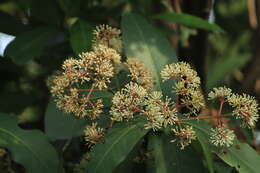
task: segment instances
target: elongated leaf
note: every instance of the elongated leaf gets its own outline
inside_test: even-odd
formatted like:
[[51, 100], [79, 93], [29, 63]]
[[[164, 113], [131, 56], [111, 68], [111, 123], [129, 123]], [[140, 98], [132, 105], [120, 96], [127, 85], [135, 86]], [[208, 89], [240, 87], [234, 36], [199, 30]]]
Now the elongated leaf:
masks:
[[128, 14], [123, 16], [122, 23], [122, 29], [124, 45], [127, 57], [130, 58], [134, 57], [138, 58], [144, 62], [146, 66], [152, 70], [155, 81], [155, 88], [159, 90], [161, 89], [167, 91], [165, 90], [170, 90], [171, 85], [163, 85], [161, 82], [160, 72], [166, 64], [172, 63], [177, 61], [175, 52], [165, 37], [153, 26], [146, 21], [145, 18], [135, 14]]
[[204, 156], [205, 156], [205, 158], [207, 165], [208, 168], [210, 173], [214, 173], [214, 168], [213, 164], [214, 166], [213, 162], [212, 153], [210, 149], [210, 145], [208, 139], [205, 135], [201, 135], [201, 133], [197, 133], [197, 138], [202, 148]]
[[[250, 54], [245, 54], [243, 55], [237, 55], [224, 58], [225, 59], [223, 62], [223, 60], [215, 64], [209, 71], [209, 73], [207, 81], [207, 88], [211, 89], [213, 87], [217, 86], [222, 85], [223, 79], [224, 79], [229, 76], [237, 70], [242, 68], [248, 61], [250, 58]], [[219, 70], [220, 69], [222, 70]]]
[[93, 34], [92, 35], [93, 28], [94, 27], [84, 21], [80, 19], [73, 25], [70, 31], [70, 41], [73, 51], [77, 54], [88, 51], [91, 49], [92, 40]]
[[144, 125], [143, 121], [138, 122], [132, 121], [134, 122], [124, 123], [120, 124], [118, 127], [114, 128], [105, 136], [104, 143], [100, 143], [95, 145], [91, 153], [91, 159], [88, 165], [88, 171], [92, 173], [111, 173], [127, 156], [138, 142], [148, 131], [144, 129]]
[[56, 152], [54, 148], [49, 143], [47, 139], [43, 133], [37, 130], [23, 130], [17, 126], [17, 120], [13, 117], [0, 113], [0, 146], [8, 149], [11, 153], [14, 160], [24, 166], [29, 172], [34, 173], [44, 173], [48, 172], [55, 173], [60, 173], [61, 171], [59, 168], [59, 160]]
[[209, 23], [208, 21], [198, 17], [183, 13], [162, 13], [164, 14], [159, 14], [154, 17], [157, 19], [161, 19], [165, 20], [179, 24], [181, 24], [189, 27], [201, 29], [212, 31], [224, 31], [218, 25]]
[[52, 99], [48, 105], [45, 117], [45, 130], [46, 134], [51, 140], [66, 139], [71, 139], [72, 137], [76, 137], [82, 135], [86, 124], [88, 123], [87, 119], [81, 118], [77, 118], [72, 115], [65, 114], [60, 110], [56, 107], [56, 105]]
[[[170, 146], [170, 144], [172, 145], [176, 145], [171, 143], [170, 142], [168, 138], [168, 141], [165, 141], [165, 138], [162, 136], [151, 135], [150, 134], [149, 139], [148, 151], [153, 153], [154, 163], [150, 164], [153, 165], [148, 172], [161, 173], [168, 173], [174, 170], [174, 167], [173, 162], [174, 162], [173, 158], [175, 157], [173, 154], [173, 147], [175, 146]], [[170, 151], [165, 151], [168, 150]]]
[[26, 32], [16, 37], [14, 41], [13, 41], [9, 44], [4, 52], [5, 56], [11, 57], [16, 63], [21, 64], [25, 63], [30, 60], [36, 56], [40, 56], [44, 48], [51, 37], [56, 31], [52, 28], [46, 27], [41, 27], [28, 32]]
[[[225, 162], [231, 166], [236, 168], [240, 173], [258, 173], [260, 169], [260, 156], [256, 153], [257, 152], [253, 149], [247, 144], [239, 142], [236, 140], [232, 147], [222, 149], [224, 150], [224, 153], [219, 150], [218, 148], [211, 146], [208, 147], [213, 151]], [[209, 133], [210, 131], [209, 126], [202, 122], [191, 121], [186, 124], [192, 125], [196, 131], [196, 133], [200, 135], [205, 137], [205, 139], [209, 139]]]
[[260, 157], [256, 152], [255, 150], [251, 148], [248, 144], [244, 143], [241, 143], [237, 141], [236, 142], [234, 145], [234, 147], [227, 149], [227, 152], [221, 153], [217, 153], [220, 158], [224, 161], [231, 166], [236, 168], [240, 173], [258, 173], [260, 169]]
[[[187, 147], [183, 150], [181, 150], [177, 143], [172, 143], [170, 142], [171, 138], [171, 136], [164, 134], [159, 135], [161, 136], [150, 135], [149, 138], [149, 142], [148, 146], [149, 152], [151, 152], [153, 156], [153, 162], [148, 166], [150, 166], [148, 172], [151, 173], [172, 173], [170, 172], [179, 173], [201, 172], [205, 171], [201, 160], [202, 159], [198, 159], [198, 157], [194, 151], [191, 147]], [[185, 166], [188, 165], [190, 166]]]

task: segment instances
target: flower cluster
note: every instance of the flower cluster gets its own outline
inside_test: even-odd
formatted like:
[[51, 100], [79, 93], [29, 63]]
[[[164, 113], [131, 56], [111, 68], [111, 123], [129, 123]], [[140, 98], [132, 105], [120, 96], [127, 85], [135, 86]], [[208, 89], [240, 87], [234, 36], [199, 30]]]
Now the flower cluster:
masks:
[[146, 107], [145, 109], [148, 122], [145, 126], [146, 129], [153, 129], [154, 131], [159, 129], [163, 127], [167, 127], [169, 125], [175, 125], [178, 120], [177, 113], [178, 113], [175, 107], [174, 108], [174, 103], [168, 98], [166, 98], [164, 102], [162, 99], [162, 93], [157, 91], [155, 91], [150, 94], [149, 95], [146, 101]]
[[175, 92], [179, 99], [181, 105], [185, 107], [187, 109], [187, 113], [184, 115], [188, 115], [195, 114], [201, 110], [205, 105], [203, 96], [200, 90], [200, 79], [198, 76], [196, 71], [192, 69], [190, 65], [184, 62], [178, 62], [178, 63], [166, 65], [164, 69], [161, 72], [162, 79], [165, 81], [171, 79], [175, 80], [175, 86], [173, 87], [173, 91]]
[[248, 128], [254, 127], [256, 122], [259, 117], [258, 110], [259, 110], [259, 106], [255, 98], [246, 94], [239, 95], [237, 94], [233, 94], [229, 97], [228, 98], [228, 103], [232, 106], [233, 110], [232, 114], [238, 119], [241, 119], [243, 122], [242, 126], [243, 126], [250, 127]]
[[175, 142], [176, 140], [179, 141], [180, 145], [181, 145], [181, 149], [185, 149], [183, 148], [187, 146], [191, 143], [191, 141], [196, 139], [196, 135], [194, 130], [193, 130], [192, 126], [188, 126], [178, 129], [179, 128], [173, 129], [171, 130], [173, 131], [176, 138], [177, 139], [175, 139], [170, 142]]
[[121, 32], [119, 29], [113, 28], [107, 25], [98, 25], [94, 31], [94, 44], [101, 44], [114, 49], [120, 52], [122, 51], [122, 47]]
[[152, 80], [152, 76], [151, 72], [143, 63], [143, 62], [138, 59], [134, 58], [129, 58], [127, 61], [126, 65], [127, 65], [130, 72], [130, 74], [131, 80], [135, 82], [143, 87], [148, 90], [152, 88], [153, 83]]
[[[205, 99], [200, 89], [200, 79], [197, 73], [188, 63], [182, 62], [166, 65], [162, 70], [160, 74], [163, 81], [170, 80], [174, 81], [173, 90], [176, 96], [175, 98], [170, 98], [160, 91], [154, 91], [152, 73], [141, 60], [134, 58], [129, 58], [125, 61], [121, 59], [122, 46], [121, 31], [106, 25], [97, 26], [94, 32], [94, 44], [91, 51], [82, 53], [78, 55], [79, 58], [70, 58], [64, 61], [62, 65], [62, 71], [52, 77], [50, 81], [50, 89], [51, 93], [55, 98], [58, 107], [67, 113], [72, 113], [77, 117], [87, 117], [92, 120], [97, 119], [103, 112], [104, 106], [101, 98], [93, 96], [94, 92], [108, 91], [114, 94], [111, 107], [109, 111], [112, 122], [117, 122], [128, 121], [136, 116], [144, 116], [147, 120], [144, 124], [144, 129], [151, 129], [154, 131], [162, 131], [169, 128], [175, 139], [170, 142], [178, 141], [182, 149], [190, 144], [196, 138], [196, 134], [191, 124], [185, 123], [185, 121], [215, 118], [217, 126], [211, 129], [209, 141], [214, 145], [220, 147], [230, 147], [233, 143], [235, 136], [234, 132], [227, 127], [230, 127], [223, 122], [223, 117], [233, 116], [237, 119], [242, 120], [242, 127], [254, 127], [259, 116], [258, 113], [259, 107], [254, 97], [244, 94], [240, 95], [232, 93], [231, 89], [224, 87], [214, 88], [208, 95], [208, 100], [217, 100], [220, 104], [219, 108], [216, 115], [203, 115], [197, 116], [205, 106]], [[94, 145], [104, 136], [105, 132], [103, 128], [97, 127], [97, 123], [92, 123], [92, 125], [87, 125], [85, 129], [85, 141], [90, 146]], [[124, 82], [124, 87], [118, 83], [118, 78], [112, 78], [120, 73], [122, 70], [129, 73]], [[232, 112], [223, 114], [222, 111], [224, 104], [228, 104], [232, 108]]]
[[[101, 99], [91, 99], [92, 93], [96, 90], [102, 90], [108, 88], [108, 84], [111, 82], [111, 78], [114, 76], [115, 68], [117, 64], [121, 63], [121, 56], [115, 49], [111, 48], [110, 44], [111, 40], [120, 40], [120, 31], [116, 29], [106, 26], [100, 26], [96, 28], [95, 34], [93, 50], [89, 52], [84, 52], [78, 55], [80, 58], [70, 58], [64, 61], [62, 65], [62, 72], [52, 77], [50, 81], [50, 90], [52, 94], [55, 98], [58, 107], [66, 113], [72, 113], [78, 117], [88, 117], [91, 119], [95, 119], [102, 113], [103, 105]], [[83, 88], [87, 87], [87, 89]]]
[[86, 141], [88, 145], [91, 145], [89, 146], [96, 144], [104, 135], [104, 129], [99, 127], [97, 127], [97, 123], [92, 123], [92, 125], [90, 126], [86, 126], [85, 131], [84, 129], [85, 136], [84, 134], [85, 138], [85, 142]]
[[[247, 127], [251, 128], [254, 127], [256, 122], [259, 117], [258, 110], [259, 110], [257, 102], [254, 97], [244, 94], [241, 95], [232, 93], [232, 90], [228, 88], [224, 87], [220, 87], [218, 88], [214, 88], [208, 95], [209, 100], [212, 100], [217, 99], [220, 103], [220, 111], [218, 116], [221, 117], [221, 110], [224, 104], [226, 103], [234, 109], [230, 115], [230, 116], [234, 116], [237, 120], [238, 119], [242, 120], [242, 127]], [[219, 118], [219, 123], [217, 127], [214, 129], [212, 129], [211, 141], [214, 145], [219, 146], [227, 146], [227, 147], [232, 145], [234, 137], [235, 136], [233, 131], [224, 127], [220, 119]]]
[[119, 121], [128, 120], [132, 118], [133, 118], [134, 113], [136, 113], [139, 109], [139, 107], [143, 106], [145, 99], [146, 95], [147, 97], [147, 92], [143, 87], [138, 85], [138, 84], [131, 82], [125, 86], [125, 88], [121, 89], [123, 90], [116, 92], [112, 100], [112, 106], [110, 112], [112, 116], [112, 118], [110, 118], [114, 121]]
[[233, 141], [235, 137], [235, 135], [233, 131], [227, 128], [225, 128], [221, 126], [220, 127], [212, 128], [211, 131], [210, 142], [216, 146], [223, 147], [223, 146], [230, 147], [233, 143]]

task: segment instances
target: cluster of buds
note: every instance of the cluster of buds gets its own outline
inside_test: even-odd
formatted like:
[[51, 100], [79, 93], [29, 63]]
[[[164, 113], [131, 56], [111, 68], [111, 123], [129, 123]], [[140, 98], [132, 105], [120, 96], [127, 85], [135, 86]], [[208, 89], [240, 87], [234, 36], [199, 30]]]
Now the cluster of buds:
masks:
[[[102, 113], [104, 107], [102, 99], [97, 99], [97, 97], [93, 97], [95, 92], [111, 91], [113, 94], [115, 89], [109, 87], [113, 85], [111, 82], [113, 78], [120, 71], [119, 67], [126, 67], [125, 71], [129, 72], [129, 81], [131, 81], [121, 93], [117, 93], [112, 101], [115, 105], [119, 102], [125, 103], [125, 106], [131, 102], [137, 106], [141, 105], [144, 100], [140, 99], [146, 94], [146, 89], [149, 90], [152, 88], [152, 76], [150, 70], [146, 68], [143, 62], [135, 58], [128, 59], [126, 62], [121, 62], [122, 43], [121, 36], [121, 31], [106, 25], [101, 25], [96, 27], [93, 34], [94, 34], [92, 51], [80, 53], [77, 58], [70, 58], [64, 61], [62, 65], [62, 71], [51, 77], [49, 81], [50, 89], [52, 95], [55, 99], [58, 108], [62, 110], [66, 113], [70, 113], [79, 118], [88, 118], [95, 121]], [[85, 141], [90, 146], [96, 143], [104, 134], [103, 128], [97, 128], [97, 124], [92, 124], [92, 126], [86, 126], [85, 133]], [[114, 115], [113, 118], [115, 120], [132, 118], [131, 111], [122, 111], [114, 109], [114, 112], [118, 112], [119, 116]], [[134, 95], [132, 98], [126, 99], [122, 96], [127, 95]], [[145, 89], [142, 90], [143, 86]]]
[[[166, 65], [161, 72], [161, 77], [164, 81], [171, 80], [175, 81], [172, 90], [176, 96], [174, 99], [163, 95], [162, 91], [153, 91], [153, 79], [151, 71], [147, 68], [143, 62], [135, 58], [128, 58], [126, 62], [122, 62], [121, 57], [122, 48], [121, 31], [106, 25], [97, 26], [94, 32], [94, 37], [92, 51], [82, 53], [78, 55], [79, 59], [71, 58], [65, 61], [62, 66], [62, 72], [52, 77], [51, 82], [51, 92], [54, 97], [58, 107], [66, 113], [71, 113], [77, 117], [87, 117], [92, 120], [96, 119], [102, 114], [104, 106], [101, 99], [92, 96], [94, 92], [110, 91], [115, 95], [112, 99], [112, 105], [110, 110], [111, 120], [119, 122], [128, 121], [136, 116], [142, 115], [146, 117], [145, 129], [151, 129], [154, 131], [164, 130], [166, 128], [170, 128], [175, 138], [172, 142], [178, 141], [182, 149], [196, 139], [196, 134], [192, 126], [188, 126], [182, 122], [193, 120], [208, 119], [212, 118], [217, 119], [217, 125], [209, 131], [211, 132], [210, 140], [212, 144], [222, 147], [228, 147], [232, 145], [235, 135], [233, 131], [229, 129], [227, 125], [222, 122], [223, 117], [233, 116], [237, 119], [242, 120], [242, 127], [253, 127], [259, 117], [258, 112], [259, 108], [255, 98], [245, 94], [241, 95], [232, 93], [231, 89], [225, 87], [215, 88], [208, 94], [208, 100], [218, 100], [220, 104], [218, 114], [214, 116], [203, 115], [197, 116], [205, 106], [205, 101], [200, 88], [200, 79], [197, 73], [189, 64], [182, 62]], [[105, 132], [103, 128], [97, 127], [97, 123], [94, 123], [90, 126], [86, 126], [85, 131], [85, 141], [89, 146], [93, 146], [104, 136]], [[122, 69], [128, 72], [129, 81], [122, 89], [118, 90], [120, 84], [113, 88], [113, 77], [119, 73], [120, 67], [126, 67]], [[227, 104], [233, 109], [231, 113], [222, 114], [223, 104]]]
[[[218, 88], [214, 88], [208, 95], [209, 100], [217, 100], [220, 104], [218, 115], [215, 117], [218, 118], [217, 124], [218, 123], [216, 127], [211, 129], [211, 141], [214, 145], [219, 146], [227, 146], [227, 147], [232, 145], [235, 135], [233, 130], [228, 129], [225, 125], [221, 120], [221, 118], [225, 116], [226, 118], [227, 116], [234, 117], [242, 121], [241, 126], [242, 127], [246, 127], [250, 128], [254, 127], [257, 120], [259, 116], [258, 112], [259, 108], [258, 104], [255, 98], [246, 94], [239, 95], [231, 92], [233, 91], [229, 88], [224, 87], [220, 87]], [[224, 105], [225, 103], [233, 109], [232, 113], [222, 114], [222, 109]]]
[[[128, 120], [134, 117], [134, 115], [144, 115], [147, 120], [145, 127], [147, 129], [151, 129], [154, 131], [161, 130], [164, 128], [170, 127], [175, 137], [175, 138], [172, 142], [177, 141], [180, 143], [181, 149], [190, 144], [192, 140], [196, 140], [196, 134], [192, 127], [192, 126], [183, 125], [183, 122], [192, 120], [209, 119], [213, 119], [217, 118], [218, 125], [210, 131], [211, 136], [209, 140], [214, 145], [221, 147], [228, 147], [232, 145], [235, 137], [234, 132], [226, 127], [222, 120], [223, 117], [234, 116], [238, 119], [242, 119], [242, 126], [253, 127], [258, 117], [258, 105], [256, 101], [253, 97], [244, 94], [242, 95], [233, 94], [231, 89], [225, 87], [215, 88], [209, 93], [208, 98], [210, 100], [214, 100], [216, 99], [220, 101], [220, 105], [217, 116], [205, 116], [189, 117], [191, 114], [196, 116], [205, 105], [203, 96], [199, 88], [200, 84], [200, 79], [195, 71], [191, 68], [189, 64], [182, 62], [168, 65], [161, 71], [161, 75], [164, 81], [171, 79], [175, 81], [175, 85], [173, 87], [173, 91], [176, 95], [176, 101], [174, 102], [166, 96], [165, 99], [160, 91], [151, 91], [143, 86], [139, 83], [131, 83], [121, 90], [116, 93], [113, 99], [110, 113], [111, 113], [113, 121], [121, 121]], [[233, 108], [233, 112], [228, 114], [222, 114], [223, 104], [227, 103]]]

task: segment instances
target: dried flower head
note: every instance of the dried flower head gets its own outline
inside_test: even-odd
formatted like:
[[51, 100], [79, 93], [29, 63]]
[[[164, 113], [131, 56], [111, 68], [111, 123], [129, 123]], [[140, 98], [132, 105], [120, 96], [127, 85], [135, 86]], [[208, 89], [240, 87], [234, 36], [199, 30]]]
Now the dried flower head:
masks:
[[101, 44], [114, 49], [119, 52], [123, 51], [122, 50], [122, 44], [121, 35], [120, 37], [121, 31], [119, 29], [113, 28], [107, 25], [98, 25], [94, 31], [94, 45]]
[[91, 126], [87, 125], [84, 131], [85, 138], [85, 142], [86, 141], [88, 145], [93, 145], [97, 143], [104, 135], [104, 129], [99, 127], [97, 127], [97, 123], [92, 123], [92, 125]]
[[89, 78], [88, 82], [89, 81], [94, 84], [94, 86], [100, 89], [107, 88], [107, 83], [109, 83], [111, 78], [114, 74], [114, 68], [110, 59], [109, 59], [105, 56], [100, 56], [100, 55], [97, 49], [96, 51], [98, 52], [89, 52], [80, 54], [79, 57], [82, 58], [78, 61], [80, 61], [81, 76], [82, 75]]
[[73, 88], [68, 91], [66, 95], [65, 93], [62, 97], [58, 97], [56, 100], [57, 104], [57, 107], [64, 111], [66, 113], [72, 113], [77, 117], [88, 117], [91, 119], [95, 119], [100, 116], [100, 115], [103, 111], [103, 106], [101, 98], [95, 101], [90, 101], [90, 99], [83, 95], [81, 96], [80, 97], [79, 92], [77, 89]]
[[178, 142], [180, 143], [181, 147], [181, 149], [183, 149], [187, 146], [193, 141], [191, 140], [195, 140], [196, 139], [196, 135], [194, 130], [193, 130], [192, 126], [186, 126], [186, 127], [179, 129], [172, 129], [172, 131], [173, 131], [176, 138], [177, 139], [172, 140], [171, 142], [179, 141]]
[[217, 88], [213, 88], [213, 92], [212, 90], [208, 95], [208, 99], [210, 100], [217, 99], [225, 99], [225, 100], [232, 94], [232, 90], [229, 88], [224, 87], [221, 87]]
[[110, 60], [114, 63], [117, 64], [121, 63], [121, 57], [117, 52], [117, 51], [113, 49], [108, 47], [101, 44], [100, 44], [93, 46], [93, 49], [96, 54], [96, 56], [101, 57], [101, 59], [105, 59]]
[[127, 120], [133, 118], [134, 113], [136, 112], [139, 107], [144, 105], [144, 101], [146, 96], [147, 96], [147, 91], [143, 87], [138, 85], [138, 84], [131, 82], [125, 86], [125, 88], [121, 89], [123, 90], [116, 92], [112, 100], [112, 106], [110, 112], [112, 116], [111, 120], [112, 119], [114, 121], [123, 121], [124, 119]]
[[243, 122], [242, 126], [246, 126], [250, 128], [253, 127], [254, 127], [256, 122], [259, 117], [258, 110], [259, 110], [259, 106], [255, 98], [249, 95], [245, 94], [240, 95], [236, 94], [232, 94], [228, 99], [228, 102], [234, 109], [232, 113], [237, 119], [241, 119]]
[[153, 83], [152, 78], [152, 74], [150, 70], [145, 66], [143, 62], [138, 59], [134, 58], [129, 58], [131, 59], [128, 59], [126, 64], [128, 67], [130, 71], [130, 74], [131, 80], [137, 83], [143, 87], [148, 90], [152, 88]]
[[211, 130], [210, 142], [216, 146], [221, 147], [230, 147], [233, 143], [233, 141], [235, 137], [235, 135], [233, 131], [224, 127], [220, 126], [219, 127], [213, 128]]
[[192, 69], [190, 65], [184, 62], [178, 62], [178, 63], [166, 65], [164, 69], [161, 72], [162, 79], [165, 81], [171, 78], [178, 82], [183, 82], [185, 83], [184, 87], [186, 88], [195, 87], [195, 88], [199, 87], [200, 83], [200, 79], [198, 76], [196, 71]]

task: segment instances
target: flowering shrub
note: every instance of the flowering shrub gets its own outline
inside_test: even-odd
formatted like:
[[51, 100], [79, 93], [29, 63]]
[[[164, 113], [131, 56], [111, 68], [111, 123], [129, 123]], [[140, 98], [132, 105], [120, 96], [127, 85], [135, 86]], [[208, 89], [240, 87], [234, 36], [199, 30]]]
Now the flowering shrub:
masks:
[[[200, 79], [197, 73], [188, 63], [180, 62], [165, 65], [160, 74], [163, 82], [173, 81], [171, 92], [175, 95], [173, 97], [153, 87], [156, 82], [151, 70], [144, 62], [136, 57], [125, 58], [122, 40], [120, 35], [121, 31], [106, 25], [96, 26], [94, 33], [94, 37], [92, 51], [79, 54], [78, 58], [70, 58], [64, 61], [62, 67], [62, 71], [50, 78], [50, 89], [59, 109], [76, 117], [90, 119], [93, 123], [85, 127], [85, 143], [91, 148], [98, 143], [106, 143], [106, 133], [118, 123], [127, 126], [126, 122], [135, 121], [143, 122], [143, 130], [148, 131], [154, 135], [158, 135], [158, 132], [163, 132], [170, 131], [171, 137], [167, 140], [174, 145], [178, 145], [182, 150], [193, 142], [197, 137], [197, 133], [193, 126], [190, 122], [197, 121], [197, 125], [203, 127], [206, 120], [215, 120], [215, 123], [207, 123], [212, 126], [208, 131], [209, 135], [207, 139], [213, 146], [221, 148], [232, 147], [236, 136], [234, 132], [227, 123], [227, 118], [238, 119], [242, 127], [253, 128], [259, 116], [258, 113], [259, 107], [254, 97], [244, 94], [239, 94], [233, 93], [231, 89], [226, 87], [213, 88], [209, 93], [207, 97], [204, 97], [200, 88]], [[110, 100], [110, 104], [104, 105], [102, 98], [92, 97], [97, 93], [102, 93], [108, 92], [114, 95]], [[204, 113], [210, 100], [218, 105], [216, 114]], [[103, 126], [97, 122], [103, 116], [108, 117], [110, 122], [107, 126]], [[224, 106], [229, 106], [229, 112], [224, 111]], [[84, 156], [82, 163], [79, 166], [88, 162]], [[87, 154], [88, 160], [93, 159]], [[77, 169], [81, 170], [78, 166]]]

